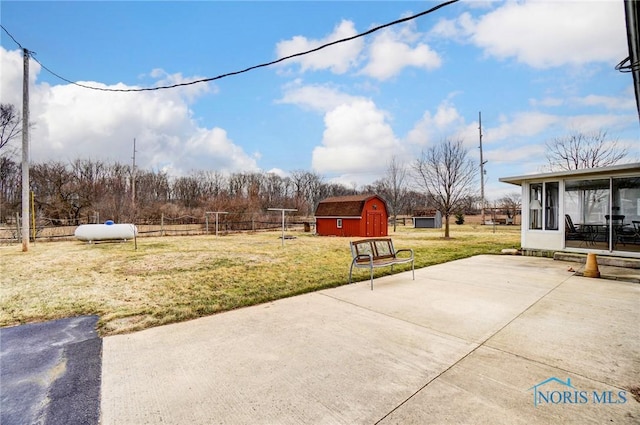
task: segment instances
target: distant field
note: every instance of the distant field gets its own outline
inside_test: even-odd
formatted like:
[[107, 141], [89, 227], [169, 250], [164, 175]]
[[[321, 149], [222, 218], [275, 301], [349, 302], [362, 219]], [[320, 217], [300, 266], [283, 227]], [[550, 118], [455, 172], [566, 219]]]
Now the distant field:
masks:
[[[148, 237], [138, 239], [136, 251], [133, 242], [90, 244], [74, 241], [44, 242], [32, 244], [28, 253], [22, 253], [18, 244], [0, 246], [1, 273], [0, 280], [0, 327], [85, 314], [100, 315], [100, 332], [104, 335], [129, 332], [163, 324], [191, 319], [224, 311], [317, 290], [347, 284], [350, 261], [349, 238], [321, 237], [291, 230], [283, 248], [279, 232], [244, 233], [221, 236]], [[520, 226], [506, 226], [452, 225], [452, 239], [444, 241], [442, 230], [399, 227], [397, 233], [389, 232], [397, 249], [410, 247], [415, 250], [417, 268], [480, 254], [498, 253], [504, 248], [518, 247], [520, 243]], [[358, 270], [354, 273], [357, 280], [367, 279], [368, 271]], [[388, 268], [375, 270], [377, 277], [391, 272]], [[406, 266], [395, 268], [395, 272], [406, 270]]]

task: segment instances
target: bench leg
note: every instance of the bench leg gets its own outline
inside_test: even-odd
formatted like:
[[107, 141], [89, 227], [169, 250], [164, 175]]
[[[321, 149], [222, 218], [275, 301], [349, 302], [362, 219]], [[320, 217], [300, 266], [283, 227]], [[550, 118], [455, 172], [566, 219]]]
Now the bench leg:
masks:
[[352, 274], [354, 262], [352, 261], [349, 274], [349, 284], [351, 284], [352, 280]]
[[[373, 290], [373, 284], [374, 272], [374, 268], [372, 267], [370, 267], [370, 272], [371, 286], [371, 290]], [[356, 260], [352, 261], [349, 274], [349, 284], [351, 284], [352, 280], [352, 272], [355, 261]]]
[[371, 273], [370, 271], [371, 281], [371, 290], [373, 290], [373, 283], [374, 269], [372, 266], [370, 269]]

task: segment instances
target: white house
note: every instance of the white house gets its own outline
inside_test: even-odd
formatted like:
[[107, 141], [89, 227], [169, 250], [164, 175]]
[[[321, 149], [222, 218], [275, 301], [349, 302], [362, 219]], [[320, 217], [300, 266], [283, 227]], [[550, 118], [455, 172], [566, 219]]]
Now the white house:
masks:
[[501, 182], [517, 185], [522, 187], [522, 218], [521, 245], [524, 250], [559, 251], [586, 253], [591, 252], [602, 255], [611, 255], [640, 258], [640, 162], [606, 167], [576, 170], [500, 178]]

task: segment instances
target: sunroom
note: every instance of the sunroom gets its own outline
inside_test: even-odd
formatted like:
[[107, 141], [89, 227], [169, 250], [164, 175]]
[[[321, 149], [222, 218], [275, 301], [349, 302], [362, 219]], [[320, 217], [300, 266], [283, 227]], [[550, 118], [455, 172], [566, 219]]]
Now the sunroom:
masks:
[[640, 163], [634, 163], [614, 166], [500, 178], [501, 182], [517, 185], [522, 187], [522, 221], [521, 242], [522, 248], [526, 250], [579, 252], [640, 258]]

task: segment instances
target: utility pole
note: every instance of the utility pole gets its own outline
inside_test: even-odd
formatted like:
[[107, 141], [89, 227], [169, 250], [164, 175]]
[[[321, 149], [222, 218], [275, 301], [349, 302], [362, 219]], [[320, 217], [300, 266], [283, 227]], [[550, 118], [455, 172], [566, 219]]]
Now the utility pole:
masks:
[[485, 174], [484, 167], [487, 161], [484, 161], [483, 156], [482, 135], [481, 112], [479, 112], [479, 138], [480, 160], [480, 172], [481, 194], [481, 215], [482, 225], [486, 224], [485, 223], [485, 203], [484, 182], [484, 178]]
[[133, 142], [133, 154], [132, 161], [133, 159], [131, 176], [132, 204], [132, 208], [135, 208], [135, 191], [136, 169], [135, 161], [136, 153], [136, 140], [134, 137]]
[[22, 220], [21, 234], [22, 244], [22, 251], [27, 252], [29, 248], [30, 221], [29, 216], [30, 192], [29, 163], [29, 68], [30, 51], [23, 47], [23, 102], [22, 125], [22, 182], [21, 180], [22, 188], [21, 192]]
[[134, 249], [137, 250], [137, 233], [135, 225], [136, 219], [135, 191], [136, 170], [135, 166], [136, 146], [136, 140], [134, 137], [133, 142], [133, 154], [132, 161], [133, 159], [132, 168], [131, 178], [132, 200], [132, 223], [134, 234]]

